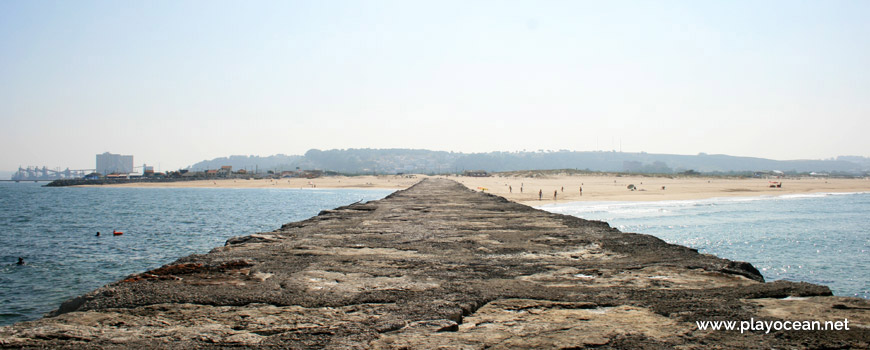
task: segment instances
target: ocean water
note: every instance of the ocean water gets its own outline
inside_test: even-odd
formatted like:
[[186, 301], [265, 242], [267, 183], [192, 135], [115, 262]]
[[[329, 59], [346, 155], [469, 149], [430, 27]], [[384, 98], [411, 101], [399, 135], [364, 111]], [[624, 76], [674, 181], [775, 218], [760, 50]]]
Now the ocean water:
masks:
[[[35, 183], [0, 183], [0, 325], [40, 318], [44, 313], [54, 310], [64, 301], [129, 275], [158, 267], [190, 254], [205, 253], [218, 246], [222, 246], [229, 237], [275, 230], [285, 223], [301, 220], [316, 215], [319, 211], [353, 203], [383, 198], [393, 190], [307, 189], [217, 189], [47, 188]], [[26, 264], [22, 266], [16, 264], [18, 257], [24, 257]], [[124, 232], [122, 236], [112, 236], [113, 229]]]
[[650, 234], [670, 243], [688, 246], [724, 258], [749, 262], [762, 273], [766, 281], [783, 280], [808, 282], [827, 285], [835, 295], [870, 298], [870, 193], [833, 194], [833, 193], [755, 197], [735, 197], [692, 200], [648, 202], [574, 202], [540, 206], [545, 210], [595, 220], [601, 220], [622, 231]]

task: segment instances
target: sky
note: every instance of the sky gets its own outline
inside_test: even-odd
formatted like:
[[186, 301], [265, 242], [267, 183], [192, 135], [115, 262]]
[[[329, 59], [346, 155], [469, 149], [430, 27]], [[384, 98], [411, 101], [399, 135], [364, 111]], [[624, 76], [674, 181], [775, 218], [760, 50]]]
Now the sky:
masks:
[[146, 163], [162, 170], [178, 169], [206, 159], [234, 155], [303, 154], [307, 149], [374, 148], [416, 148], [462, 152], [561, 150], [696, 154], [700, 152], [781, 159], [824, 159], [841, 155], [870, 155], [870, 1], [235, 1], [0, 1], [0, 171], [29, 165], [92, 170], [97, 153], [133, 154], [136, 166]]

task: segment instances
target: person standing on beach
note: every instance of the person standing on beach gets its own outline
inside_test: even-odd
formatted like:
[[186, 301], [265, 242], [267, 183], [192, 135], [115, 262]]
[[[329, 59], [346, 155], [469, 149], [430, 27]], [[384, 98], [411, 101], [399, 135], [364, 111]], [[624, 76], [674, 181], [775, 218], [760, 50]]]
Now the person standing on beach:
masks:
[[512, 186], [509, 186], [509, 193], [512, 193]]
[[554, 190], [554, 200], [558, 199], [557, 198], [558, 191]]
[[583, 190], [582, 191], [582, 186], [580, 186], [579, 189], [580, 196], [582, 196]]
[[542, 191], [543, 190], [539, 189], [539, 200], [542, 200]]

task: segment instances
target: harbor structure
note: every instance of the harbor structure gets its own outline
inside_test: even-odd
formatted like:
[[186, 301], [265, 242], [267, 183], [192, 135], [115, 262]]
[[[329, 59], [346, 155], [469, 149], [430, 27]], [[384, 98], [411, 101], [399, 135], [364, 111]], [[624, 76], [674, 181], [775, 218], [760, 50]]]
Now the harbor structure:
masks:
[[93, 171], [93, 169], [86, 169], [72, 170], [68, 168], [64, 170], [60, 170], [60, 168], [51, 169], [45, 166], [40, 167], [36, 166], [28, 166], [27, 168], [19, 167], [18, 171], [12, 175], [11, 180], [16, 181], [48, 181], [64, 179], [68, 180], [82, 178]]

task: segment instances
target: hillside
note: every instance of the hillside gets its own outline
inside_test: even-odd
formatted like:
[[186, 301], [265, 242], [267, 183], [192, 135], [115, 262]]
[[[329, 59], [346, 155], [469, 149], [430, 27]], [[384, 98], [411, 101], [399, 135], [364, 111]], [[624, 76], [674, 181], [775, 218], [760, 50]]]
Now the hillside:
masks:
[[789, 173], [805, 173], [814, 172], [838, 174], [862, 175], [870, 171], [870, 157], [847, 156], [824, 160], [774, 160], [761, 158], [703, 154], [687, 155], [617, 152], [587, 152], [565, 151], [465, 153], [411, 149], [345, 149], [325, 150], [311, 149], [302, 156], [281, 154], [266, 157], [252, 156], [231, 156], [200, 162], [190, 166], [192, 170], [216, 169], [224, 165], [230, 165], [237, 169], [268, 171], [292, 170], [296, 168], [328, 170], [349, 174], [442, 173], [456, 173], [465, 170], [484, 170], [493, 172], [525, 170], [560, 169], [574, 169], [596, 171], [642, 173], [674, 173], [692, 170], [704, 173], [733, 173], [777, 170]]

